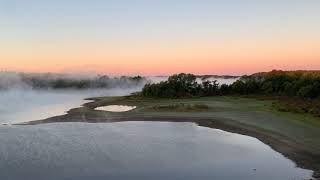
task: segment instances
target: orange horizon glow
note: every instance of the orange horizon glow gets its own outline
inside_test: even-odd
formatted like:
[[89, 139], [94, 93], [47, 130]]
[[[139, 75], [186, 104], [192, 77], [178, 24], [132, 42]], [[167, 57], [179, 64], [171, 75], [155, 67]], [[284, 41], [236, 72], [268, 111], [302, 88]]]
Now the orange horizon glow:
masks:
[[120, 49], [107, 53], [101, 50], [100, 52], [86, 51], [86, 52], [79, 50], [79, 53], [71, 51], [69, 52], [61, 51], [41, 53], [13, 55], [9, 53], [5, 58], [2, 54], [0, 59], [7, 59], [7, 61], [1, 61], [0, 68], [1, 71], [16, 71], [45, 73], [43, 72], [66, 73], [70, 72], [79, 73], [92, 73], [118, 75], [129, 75], [133, 74], [150, 75], [168, 75], [181, 72], [185, 72], [197, 74], [239, 75], [250, 74], [263, 71], [269, 71], [274, 69], [289, 70], [315, 70], [320, 69], [320, 48], [318, 53], [316, 47], [320, 47], [320, 43], [312, 48], [303, 48], [299, 47], [286, 49], [281, 49], [261, 47], [257, 48], [249, 47], [243, 47], [238, 49], [229, 47], [218, 47], [214, 48], [202, 47], [202, 49], [198, 46], [193, 48], [191, 47], [183, 49], [176, 48], [171, 50], [162, 48], [157, 50], [149, 48], [148, 53], [144, 53], [143, 49], [148, 49], [147, 47], [133, 51], [126, 50], [127, 53], [120, 53]]
[[[76, 72], [118, 75], [140, 74], [145, 75], [168, 75], [181, 72], [185, 72], [197, 74], [241, 75], [276, 69], [287, 70], [320, 70], [320, 46], [319, 1], [301, 2], [292, 3], [288, 0], [272, 2], [268, 1], [264, 2], [252, 1], [248, 3], [232, 0], [228, 3], [220, 1], [206, 1], [202, 3], [195, 1], [184, 2], [172, 0], [168, 1], [164, 0], [160, 2], [139, 1], [139, 2], [126, 1], [126, 3], [103, 1], [94, 3], [73, 1], [69, 4], [64, 1], [40, 1], [36, 3], [29, 3], [22, 1], [6, 6], [0, 2], [0, 71], [43, 72], [63, 73]], [[171, 5], [173, 3], [179, 4], [179, 8]], [[73, 6], [74, 2], [80, 6]]]

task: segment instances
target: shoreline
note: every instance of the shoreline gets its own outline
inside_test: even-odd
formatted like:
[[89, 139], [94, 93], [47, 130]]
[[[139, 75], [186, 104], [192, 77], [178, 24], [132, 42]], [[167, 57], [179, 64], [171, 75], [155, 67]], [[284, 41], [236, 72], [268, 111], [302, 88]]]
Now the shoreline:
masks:
[[[211, 128], [220, 129], [229, 132], [253, 137], [259, 140], [295, 163], [298, 168], [313, 170], [313, 178], [320, 179], [320, 154], [316, 154], [307, 150], [304, 146], [293, 139], [276, 133], [267, 131], [259, 128], [231, 120], [220, 118], [182, 117], [166, 115], [168, 116], [151, 115], [120, 113], [120, 115], [104, 116], [93, 112], [95, 107], [101, 106], [103, 104], [108, 104], [111, 102], [104, 102], [99, 98], [90, 98], [91, 102], [85, 103], [82, 107], [69, 110], [66, 115], [57, 116], [41, 120], [32, 121], [24, 123], [16, 124], [17, 125], [33, 125], [49, 123], [77, 122], [92, 123], [107, 123], [120, 122], [133, 121], [168, 122], [186, 122], [195, 123], [196, 125]], [[117, 112], [112, 114], [118, 114]]]

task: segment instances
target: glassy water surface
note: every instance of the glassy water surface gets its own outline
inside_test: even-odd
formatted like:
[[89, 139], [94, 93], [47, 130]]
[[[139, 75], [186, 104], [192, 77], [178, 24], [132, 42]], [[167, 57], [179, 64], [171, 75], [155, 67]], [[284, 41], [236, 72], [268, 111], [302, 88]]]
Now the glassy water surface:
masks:
[[35, 120], [39, 120], [51, 117], [65, 114], [69, 110], [73, 108], [79, 107], [86, 102], [89, 102], [84, 100], [85, 98], [101, 96], [118, 96], [127, 95], [133, 92], [139, 91], [141, 88], [137, 88], [119, 89], [115, 88], [113, 89], [101, 89], [79, 90], [25, 90], [17, 89], [6, 91], [0, 91], [0, 124], [11, 124], [25, 122]]
[[47, 124], [32, 126], [0, 126], [0, 180], [28, 180], [43, 179], [100, 180], [120, 180], [130, 179], [139, 180], [169, 180], [173, 179], [190, 180], [200, 179], [205, 180], [213, 179], [226, 180], [232, 179], [243, 180], [264, 180], [277, 179], [282, 180], [305, 179], [310, 178], [312, 171], [295, 168], [295, 164], [256, 139], [251, 137], [226, 132], [219, 130], [201, 127], [191, 123], [156, 122], [123, 122], [119, 123], [92, 124], [82, 123], [75, 123]]

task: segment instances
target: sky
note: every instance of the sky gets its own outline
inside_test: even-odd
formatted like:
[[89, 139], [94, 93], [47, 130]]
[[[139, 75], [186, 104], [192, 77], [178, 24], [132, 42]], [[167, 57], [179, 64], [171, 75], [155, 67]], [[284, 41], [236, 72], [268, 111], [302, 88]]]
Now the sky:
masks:
[[240, 75], [275, 69], [292, 70], [320, 70], [320, 0], [314, 0], [53, 0], [0, 0], [0, 71], [49, 72], [89, 72], [119, 75], [130, 75], [134, 74], [149, 75], [165, 75], [182, 72], [188, 72], [198, 74], [221, 74]]

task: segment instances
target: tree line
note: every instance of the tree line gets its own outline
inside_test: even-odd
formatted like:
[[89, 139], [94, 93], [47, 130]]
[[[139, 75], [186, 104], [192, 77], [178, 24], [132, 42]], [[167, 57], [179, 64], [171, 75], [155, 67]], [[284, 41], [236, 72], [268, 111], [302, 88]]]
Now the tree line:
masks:
[[197, 82], [196, 75], [181, 73], [170, 76], [167, 81], [154, 84], [146, 84], [142, 91], [142, 95], [146, 97], [154, 97], [175, 98], [199, 96], [233, 95], [263, 95], [290, 96], [300, 97], [306, 99], [313, 99], [320, 98], [320, 71], [277, 71], [275, 70], [267, 73], [259, 73], [248, 76], [242, 76], [240, 79], [229, 85], [225, 84], [220, 84], [216, 81], [207, 81]]

